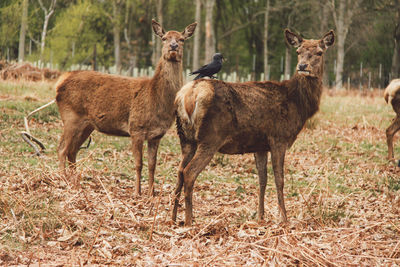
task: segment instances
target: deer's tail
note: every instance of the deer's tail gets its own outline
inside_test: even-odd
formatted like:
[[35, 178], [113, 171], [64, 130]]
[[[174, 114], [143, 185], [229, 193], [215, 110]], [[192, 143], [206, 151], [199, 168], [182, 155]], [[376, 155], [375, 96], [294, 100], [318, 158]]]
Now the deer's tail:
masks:
[[177, 111], [177, 115], [183, 128], [185, 132], [191, 131], [195, 136], [202, 122], [202, 120], [205, 116], [207, 111], [211, 104], [214, 97], [214, 89], [211, 83], [205, 79], [201, 81], [194, 81], [190, 82], [183, 86], [177, 94], [175, 101]]

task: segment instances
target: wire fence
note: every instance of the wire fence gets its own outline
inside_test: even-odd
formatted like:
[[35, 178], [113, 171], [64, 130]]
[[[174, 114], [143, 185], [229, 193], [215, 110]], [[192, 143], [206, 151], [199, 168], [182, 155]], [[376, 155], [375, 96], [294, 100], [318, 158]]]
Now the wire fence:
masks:
[[[384, 89], [392, 78], [390, 72], [384, 71], [381, 63], [378, 68], [364, 68], [361, 62], [359, 71], [344, 72], [343, 74], [342, 89], [351, 90], [363, 90]], [[104, 73], [115, 74], [132, 77], [152, 77], [155, 71], [152, 66], [144, 68], [132, 68], [117, 70], [116, 66], [106, 67], [102, 66], [98, 66], [96, 70]], [[244, 75], [234, 71], [229, 73], [225, 72], [221, 72], [217, 74], [218, 79], [228, 82], [236, 82], [261, 81], [270, 80], [270, 73], [265, 74], [261, 72], [258, 76], [253, 72]], [[336, 86], [334, 71], [334, 69], [327, 75], [327, 79], [324, 81], [326, 86], [333, 88]], [[88, 64], [84, 65], [77, 64], [69, 67], [66, 71], [83, 70], [92, 70], [93, 66]], [[46, 67], [50, 69], [59, 69], [59, 65], [50, 63], [42, 64], [38, 61], [32, 63], [36, 67]], [[192, 80], [195, 76], [190, 76], [191, 69], [185, 69], [183, 72], [184, 81], [187, 82]], [[285, 76], [282, 72], [279, 78], [280, 81], [291, 78], [289, 74]], [[272, 66], [269, 66], [269, 71]]]

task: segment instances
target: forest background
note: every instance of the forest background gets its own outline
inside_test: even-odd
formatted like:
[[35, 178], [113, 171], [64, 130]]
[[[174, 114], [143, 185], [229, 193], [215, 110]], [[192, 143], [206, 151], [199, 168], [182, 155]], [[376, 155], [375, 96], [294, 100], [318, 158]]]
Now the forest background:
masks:
[[166, 30], [183, 30], [186, 25], [195, 21], [199, 23], [195, 35], [185, 46], [184, 69], [195, 69], [211, 60], [213, 53], [221, 52], [227, 60], [224, 64], [222, 72], [235, 73], [235, 77], [256, 80], [272, 79], [277, 80], [287, 79], [293, 73], [296, 62], [296, 51], [286, 45], [283, 36], [285, 27], [302, 34], [306, 38], [319, 38], [330, 29], [334, 29], [336, 34], [336, 44], [326, 56], [325, 85], [339, 88], [384, 88], [391, 79], [399, 77], [400, 67], [400, 0], [394, 0], [284, 0], [280, 1], [270, 0], [109, 0], [1, 0], [0, 4], [0, 59], [11, 61], [28, 61], [40, 66], [47, 66], [54, 69], [67, 70], [79, 68], [99, 69], [105, 71], [134, 75], [134, 70], [155, 66], [160, 55], [161, 42], [151, 31], [151, 22], [153, 18], [160, 22]]

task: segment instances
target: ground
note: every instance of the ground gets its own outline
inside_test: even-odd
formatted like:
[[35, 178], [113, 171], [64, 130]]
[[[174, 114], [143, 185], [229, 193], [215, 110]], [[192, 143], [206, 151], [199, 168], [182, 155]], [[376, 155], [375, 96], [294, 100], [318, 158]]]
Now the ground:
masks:
[[[129, 138], [110, 137], [94, 132], [91, 147], [78, 153], [78, 171], [82, 184], [77, 188], [59, 172], [56, 148], [62, 127], [56, 104], [34, 116], [30, 123], [32, 133], [46, 144], [47, 150], [40, 158], [20, 137], [19, 132], [24, 130], [23, 117], [36, 108], [53, 99], [55, 94], [51, 83], [1, 82], [0, 89], [0, 265], [60, 265], [161, 265], [165, 266], [210, 265], [266, 265], [345, 266], [400, 265], [400, 168], [385, 159], [387, 153], [385, 130], [394, 116], [394, 111], [383, 100], [383, 91], [324, 92], [320, 110], [306, 125], [293, 146], [287, 153], [285, 164], [285, 198], [289, 222], [282, 225], [279, 214], [272, 170], [269, 162], [265, 221], [257, 222], [258, 179], [252, 155], [229, 156], [218, 154], [197, 179], [194, 191], [194, 225], [190, 228], [183, 227], [183, 200], [179, 212], [177, 225], [170, 222], [172, 195], [181, 154], [174, 126], [162, 140], [158, 156], [156, 187], [157, 197], [134, 196], [134, 167]], [[145, 159], [143, 189], [147, 194], [147, 159]], [[395, 156], [400, 159], [400, 144], [395, 144]]]

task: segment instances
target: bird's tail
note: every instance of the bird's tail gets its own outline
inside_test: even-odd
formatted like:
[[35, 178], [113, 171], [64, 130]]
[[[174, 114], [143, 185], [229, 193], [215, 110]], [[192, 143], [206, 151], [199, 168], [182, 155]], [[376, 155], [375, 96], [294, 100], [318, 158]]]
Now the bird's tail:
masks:
[[201, 74], [200, 74], [197, 76], [192, 80], [197, 80], [198, 79], [206, 77], [205, 76]]

